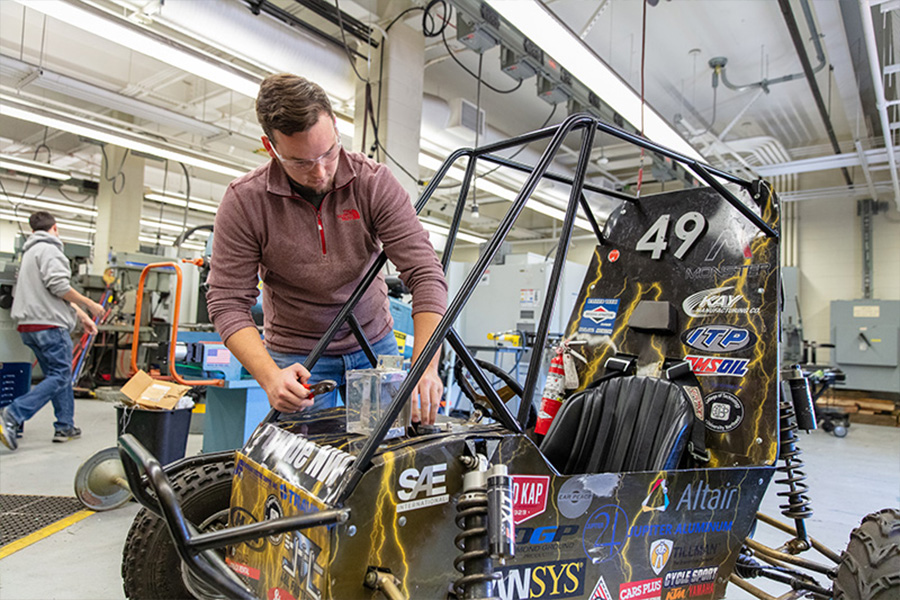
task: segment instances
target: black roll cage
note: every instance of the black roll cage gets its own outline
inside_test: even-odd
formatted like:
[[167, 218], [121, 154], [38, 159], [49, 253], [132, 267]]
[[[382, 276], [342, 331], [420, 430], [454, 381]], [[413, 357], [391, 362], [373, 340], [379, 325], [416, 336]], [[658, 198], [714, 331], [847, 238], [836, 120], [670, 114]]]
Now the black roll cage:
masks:
[[[535, 337], [534, 348], [543, 348], [547, 342], [549, 326], [579, 206], [582, 210], [601, 246], [607, 241], [584, 195], [585, 190], [635, 204], [640, 198], [584, 182], [596, 132], [604, 133], [680, 163], [717, 192], [767, 237], [779, 239], [779, 232], [726, 188], [720, 179], [739, 186], [759, 201], [759, 181], [750, 182], [606, 123], [586, 113], [570, 115], [563, 123], [476, 148], [463, 148], [451, 153], [438, 169], [414, 206], [419, 215], [455, 162], [462, 158], [469, 158], [443, 252], [442, 265], [446, 274], [459, 230], [466, 201], [479, 159], [530, 174], [434, 331], [392, 401], [339, 484], [339, 491], [335, 504], [342, 507], [368, 469], [377, 450], [445, 338], [487, 398], [496, 420], [511, 431], [522, 433], [539, 375], [541, 352], [532, 352], [517, 416], [512, 414], [494, 389], [453, 325], [542, 178], [570, 185], [570, 193], [558, 246], [546, 293], [553, 301], [544, 304]], [[286, 517], [201, 534], [184, 517], [166, 473], [191, 464], [220, 460], [226, 453], [176, 462], [165, 468], [129, 433], [119, 439], [119, 450], [131, 490], [144, 507], [165, 519], [180, 557], [197, 577], [235, 598], [255, 598], [213, 549], [269, 535], [344, 522], [349, 518], [350, 509], [338, 508], [315, 513]], [[382, 250], [303, 364], [311, 371], [340, 328], [346, 323], [373, 365], [377, 361], [371, 345], [352, 311], [388, 260]], [[582, 131], [581, 145], [573, 178], [547, 171], [567, 136], [577, 130]], [[547, 147], [534, 167], [495, 155], [500, 152], [550, 137]], [[277, 422], [282, 413], [272, 409], [260, 425]]]

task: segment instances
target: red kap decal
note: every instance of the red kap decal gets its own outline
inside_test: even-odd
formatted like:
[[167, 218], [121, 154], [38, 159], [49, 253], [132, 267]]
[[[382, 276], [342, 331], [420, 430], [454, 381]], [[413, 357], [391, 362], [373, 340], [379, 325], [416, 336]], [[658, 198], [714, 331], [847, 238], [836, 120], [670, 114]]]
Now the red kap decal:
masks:
[[514, 523], [517, 525], [545, 512], [549, 487], [549, 476], [513, 475], [513, 509]]
[[649, 600], [661, 598], [662, 584], [662, 579], [654, 579], [631, 582], [621, 584], [619, 590], [619, 600]]

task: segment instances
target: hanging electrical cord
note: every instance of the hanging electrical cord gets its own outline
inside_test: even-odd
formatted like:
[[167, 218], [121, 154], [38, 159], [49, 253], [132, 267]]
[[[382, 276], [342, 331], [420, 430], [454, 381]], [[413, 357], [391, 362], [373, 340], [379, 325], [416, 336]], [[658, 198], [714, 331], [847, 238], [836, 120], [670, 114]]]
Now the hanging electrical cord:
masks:
[[[642, 7], [642, 28], [640, 80], [641, 84], [641, 116], [640, 135], [644, 136], [645, 91], [645, 73], [646, 51], [646, 29], [647, 7], [649, 0], [644, 0]], [[645, 150], [642, 146], [640, 156], [640, 167], [639, 167], [636, 190], [636, 196], [640, 198], [644, 169]]]
[[[160, 242], [161, 240], [161, 227], [164, 214], [164, 209], [165, 203], [160, 200], [156, 238], [156, 245], [155, 249], [158, 251], [161, 246]], [[169, 172], [169, 160], [165, 158], [164, 165], [164, 176], [161, 194], [164, 198], [166, 194], [167, 184], [167, 180]]]
[[185, 177], [185, 207], [182, 226], [182, 232], [187, 231], [187, 225], [191, 192], [191, 179], [187, 168], [185, 164], [181, 162], [179, 162]]
[[451, 59], [471, 76], [477, 78], [486, 87], [499, 94], [509, 94], [518, 90], [522, 85], [524, 80], [519, 80], [515, 86], [506, 90], [499, 89], [490, 84], [485, 81], [481, 80], [480, 76], [473, 72], [467, 67], [455, 56], [446, 39], [444, 32], [445, 28], [441, 30], [440, 35], [444, 45]]
[[[106, 144], [101, 144], [101, 150], [103, 157], [103, 175], [104, 180], [112, 183], [112, 190], [114, 194], [118, 195], [124, 188], [126, 181], [126, 177], [123, 171], [124, 164], [130, 152], [130, 149], [125, 149], [121, 161], [117, 170], [116, 174], [111, 177], [109, 175], [109, 160], [106, 151]], [[121, 180], [121, 184], [117, 187], [117, 182]]]
[[18, 209], [21, 203], [14, 202], [7, 192], [1, 180], [0, 181], [0, 192], [5, 196], [7, 201], [13, 208], [13, 213], [16, 218], [15, 221], [23, 238], [26, 234], [22, 226], [22, 223], [18, 214]]
[[356, 66], [356, 62], [353, 57], [346, 39], [344, 25], [339, 0], [335, 0], [335, 5], [342, 44], [351, 66], [359, 80], [367, 84], [369, 83], [369, 79], [362, 77]]

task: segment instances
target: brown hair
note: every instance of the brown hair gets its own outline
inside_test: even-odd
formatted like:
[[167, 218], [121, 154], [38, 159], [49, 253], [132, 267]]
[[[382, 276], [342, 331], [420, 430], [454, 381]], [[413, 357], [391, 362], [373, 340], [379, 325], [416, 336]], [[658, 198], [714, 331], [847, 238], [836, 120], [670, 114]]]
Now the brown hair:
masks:
[[269, 76], [262, 81], [256, 101], [257, 118], [265, 133], [271, 140], [276, 130], [287, 136], [308, 130], [317, 123], [321, 112], [334, 116], [330, 102], [324, 90], [317, 84], [297, 75], [283, 73]]
[[38, 211], [31, 214], [29, 218], [29, 223], [31, 227], [32, 231], [48, 231], [56, 224], [56, 220], [52, 214], [46, 211]]

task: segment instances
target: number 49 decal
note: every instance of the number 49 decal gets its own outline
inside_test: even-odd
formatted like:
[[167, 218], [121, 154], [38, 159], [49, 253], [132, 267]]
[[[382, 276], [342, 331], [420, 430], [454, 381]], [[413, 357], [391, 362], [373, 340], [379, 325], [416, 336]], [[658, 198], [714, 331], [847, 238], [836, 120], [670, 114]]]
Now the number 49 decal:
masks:
[[[705, 217], [698, 212], [692, 211], [684, 214], [675, 222], [674, 234], [682, 242], [673, 255], [678, 259], [683, 259], [685, 255], [693, 246], [706, 230], [707, 224]], [[667, 241], [669, 224], [671, 220], [671, 214], [664, 214], [659, 217], [642, 236], [638, 241], [635, 247], [636, 251], [649, 251], [653, 260], [660, 259], [663, 251], [667, 249]]]

